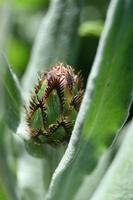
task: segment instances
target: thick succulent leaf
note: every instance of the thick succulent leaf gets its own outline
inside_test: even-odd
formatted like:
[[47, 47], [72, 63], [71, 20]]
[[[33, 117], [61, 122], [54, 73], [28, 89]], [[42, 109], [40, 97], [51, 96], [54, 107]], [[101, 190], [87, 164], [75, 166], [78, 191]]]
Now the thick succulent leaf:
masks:
[[86, 176], [83, 182], [74, 198], [74, 200], [82, 200], [80, 199], [86, 200], [90, 199], [90, 198], [95, 191], [97, 187], [98, 187], [100, 183], [102, 178], [107, 170], [112, 160], [113, 150], [111, 149], [107, 151], [101, 158], [97, 166], [93, 172], [92, 171], [91, 175]]
[[[17, 196], [16, 192], [15, 183], [12, 171], [9, 165], [9, 160], [7, 158], [9, 155], [6, 154], [9, 149], [5, 149], [8, 148], [10, 148], [10, 146], [6, 146], [5, 137], [6, 133], [6, 129], [2, 119], [1, 120], [1, 115], [0, 117], [0, 149], [0, 199], [4, 200], [5, 199], [17, 200], [18, 199]], [[11, 154], [11, 151], [10, 152]]]
[[25, 89], [26, 95], [26, 97], [33, 85], [34, 84], [36, 75], [38, 71], [43, 70], [44, 70], [57, 62], [66, 62], [71, 65], [74, 64], [75, 61], [77, 57], [79, 39], [78, 41], [78, 29], [80, 16], [80, 12], [83, 4], [83, 0], [52, 0], [49, 9], [47, 13], [44, 17], [40, 25], [40, 27], [34, 43], [30, 61], [28, 65], [27, 70], [23, 78], [23, 84]]
[[91, 199], [92, 200], [106, 200], [106, 199], [110, 200], [114, 200], [119, 199], [119, 200], [128, 199], [133, 199], [132, 184], [133, 186], [133, 175], [132, 177], [133, 171], [133, 139], [132, 135], [133, 131], [133, 120], [129, 125], [126, 131], [124, 139], [119, 151], [104, 177], [100, 185], [96, 191]]
[[[38, 157], [39, 152], [38, 151], [39, 146], [37, 145], [36, 144], [36, 150], [34, 145], [34, 150], [33, 151], [32, 147], [28, 145], [30, 144], [26, 145], [28, 146], [30, 152], [33, 156], [30, 155], [25, 151], [22, 153], [18, 160], [17, 176], [17, 180], [18, 192], [20, 199], [31, 199], [35, 200], [39, 199], [40, 200], [44, 200], [49, 184], [52, 175], [64, 152], [64, 148], [57, 148], [53, 149], [52, 147], [48, 146], [44, 146], [44, 149], [41, 149], [41, 155], [43, 151], [43, 157], [45, 157], [45, 159], [39, 159]], [[36, 157], [35, 153], [36, 154], [38, 155]], [[34, 156], [33, 154], [34, 151]]]
[[15, 132], [17, 127], [19, 123], [20, 117], [20, 108], [21, 102], [22, 102], [20, 89], [18, 81], [15, 75], [10, 67], [7, 62], [4, 56], [2, 55], [0, 55], [0, 84], [2, 89], [1, 94], [1, 98], [4, 115], [3, 114], [4, 120], [8, 126], [10, 128]]
[[117, 132], [119, 131], [128, 115], [128, 110], [131, 103], [133, 87], [133, 64], [132, 60], [133, 50], [133, 39], [132, 41], [133, 29], [132, 23], [133, 17], [133, 0], [112, 0], [107, 16], [105, 27], [100, 42], [96, 58], [88, 82], [85, 94], [70, 142], [65, 154], [62, 159], [53, 176], [47, 197], [47, 199], [73, 199], [86, 175], [91, 173], [100, 157], [103, 153], [111, 144]]
[[43, 182], [43, 175], [44, 177], [43, 170], [43, 159], [34, 158], [29, 155], [28, 153], [24, 152], [23, 153], [19, 158], [18, 160], [17, 177], [17, 184], [18, 188], [19, 199], [31, 199], [35, 200], [40, 199], [38, 200], [43, 200], [45, 195], [46, 190], [45, 186]]
[[106, 172], [110, 166], [115, 156], [118, 151], [123, 140], [123, 139], [128, 127], [128, 125], [126, 125], [118, 135], [118, 136], [115, 140], [111, 146], [100, 159], [97, 165], [97, 166], [93, 172], [87, 176], [85, 178], [76, 195], [75, 194], [74, 200], [79, 200], [83, 198], [83, 200], [87, 200], [91, 198], [101, 183], [102, 178], [103, 178]]

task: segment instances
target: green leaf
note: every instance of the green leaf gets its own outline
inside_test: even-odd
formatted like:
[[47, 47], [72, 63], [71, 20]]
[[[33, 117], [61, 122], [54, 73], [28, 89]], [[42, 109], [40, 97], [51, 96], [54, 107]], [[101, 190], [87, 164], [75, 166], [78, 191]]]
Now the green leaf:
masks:
[[91, 200], [104, 200], [108, 199], [109, 200], [114, 200], [118, 199], [120, 200], [133, 199], [132, 187], [133, 183], [133, 175], [132, 177], [133, 171], [133, 139], [132, 135], [133, 131], [133, 120], [128, 126], [128, 127], [125, 133], [125, 137], [124, 138], [121, 146], [113, 162], [104, 176], [100, 185], [92, 197]]
[[98, 188], [101, 183], [101, 182], [103, 178], [106, 173], [106, 172], [109, 168], [115, 156], [119, 149], [123, 139], [128, 126], [126, 124], [122, 130], [111, 146], [112, 147], [107, 149], [107, 150], [100, 159], [96, 167], [92, 173], [87, 176], [86, 176], [75, 197], [74, 200], [81, 200], [79, 199], [87, 200], [91, 198], [93, 194], [95, 194], [96, 189]]
[[89, 36], [91, 35], [99, 37], [100, 36], [103, 29], [103, 22], [99, 20], [95, 21], [88, 21], [83, 23], [79, 28], [79, 35], [83, 37], [85, 36]]
[[[17, 200], [16, 187], [14, 178], [13, 174], [14, 175], [11, 169], [9, 162], [8, 158], [9, 156], [11, 160], [11, 152], [10, 145], [7, 145], [6, 142], [7, 142], [6, 140], [7, 138], [5, 137], [7, 133], [6, 132], [7, 130], [5, 126], [4, 125], [3, 121], [0, 116], [0, 199], [4, 200], [4, 198], [6, 199]], [[7, 153], [10, 148], [9, 154], [7, 156]]]
[[132, 38], [133, 32], [133, 28], [132, 24], [133, 18], [133, 0], [112, 0], [108, 12], [104, 30], [100, 42], [96, 58], [89, 78], [85, 94], [70, 142], [65, 154], [55, 172], [52, 179], [47, 197], [48, 200], [61, 199], [65, 200], [69, 199], [73, 199], [75, 195], [87, 174], [90, 174], [95, 167], [100, 157], [111, 144], [116, 134], [123, 125], [128, 115], [129, 106], [131, 104], [133, 88], [133, 61], [132, 57], [133, 53], [133, 42]]
[[82, 184], [79, 189], [74, 198], [74, 200], [82, 200], [80, 199], [86, 200], [90, 199], [91, 196], [95, 191], [99, 185], [101, 181], [101, 180], [108, 168], [112, 160], [113, 150], [111, 150], [113, 149], [109, 150], [103, 155], [99, 161], [99, 162], [97, 166], [93, 172], [92, 171], [91, 175], [86, 176]]
[[[26, 199], [41, 200], [45, 199], [46, 194], [51, 178], [53, 172], [64, 152], [64, 150], [61, 146], [61, 148], [53, 148], [45, 145], [43, 151], [43, 158], [45, 159], [39, 159], [38, 156], [38, 151], [37, 154], [37, 158], [35, 158], [35, 150], [32, 151], [31, 147], [31, 145], [29, 150], [31, 151], [32, 155], [34, 151], [34, 157], [30, 155], [25, 151], [22, 153], [18, 159], [17, 177], [17, 182], [19, 198]], [[36, 150], [37, 152], [38, 148], [36, 144]], [[42, 150], [41, 153], [42, 155]]]
[[2, 104], [4, 111], [3, 117], [9, 128], [13, 130], [15, 132], [18, 126], [20, 119], [20, 106], [22, 102], [22, 100], [20, 88], [18, 81], [15, 75], [10, 67], [7, 62], [4, 56], [0, 55], [0, 84], [3, 90], [1, 95], [1, 99], [3, 99]]

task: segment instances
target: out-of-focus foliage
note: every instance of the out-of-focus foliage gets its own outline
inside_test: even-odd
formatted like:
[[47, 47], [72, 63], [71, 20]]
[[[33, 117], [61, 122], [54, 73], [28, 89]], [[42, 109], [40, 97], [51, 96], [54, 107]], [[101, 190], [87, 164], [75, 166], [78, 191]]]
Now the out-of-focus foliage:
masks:
[[12, 0], [9, 2], [7, 2], [3, 0], [1, 0], [0, 3], [0, 16], [4, 8], [8, 7], [7, 11], [5, 9], [5, 13], [0, 17], [0, 24], [4, 23], [3, 22], [4, 14], [6, 15], [6, 12], [11, 12], [10, 13], [10, 22], [8, 28], [9, 29], [8, 34], [8, 38], [6, 38], [6, 52], [8, 56], [9, 62], [20, 79], [23, 74], [26, 66], [28, 62], [32, 45], [33, 40], [37, 32], [40, 21], [42, 17], [47, 10], [49, 5], [50, 0], [44, 0], [46, 1], [41, 0], [35, 1], [37, 0], [24, 0], [20, 1], [16, 0]]
[[12, 63], [13, 68], [18, 76], [21, 77], [21, 76], [24, 72], [25, 67], [27, 64], [28, 58], [29, 60], [30, 50], [30, 43], [28, 46], [28, 43], [24, 40], [18, 37], [19, 38], [15, 37], [12, 37], [14, 38], [11, 38], [8, 44], [7, 49], [8, 47], [8, 53], [7, 51], [8, 56], [8, 60], [9, 58], [11, 65]]
[[26, 9], [35, 11], [37, 10], [41, 10], [42, 9], [43, 11], [46, 6], [47, 8], [49, 4], [49, 0], [36, 0], [38, 1], [34, 0], [20, 0], [22, 1], [16, 0], [12, 0], [12, 4], [15, 8], [16, 9]]
[[[20, 112], [20, 107], [22, 104], [22, 96], [20, 87], [17, 78], [10, 67], [11, 66], [8, 66], [6, 59], [5, 60], [4, 56], [0, 56], [0, 64], [1, 68], [0, 79], [0, 84], [2, 88], [3, 99], [4, 107], [5, 108], [4, 111], [3, 117], [4, 121], [8, 124], [9, 128], [15, 132], [16, 131], [19, 124]], [[8, 109], [8, 113], [7, 111]]]
[[[98, 66], [91, 73], [91, 77], [86, 95], [86, 102], [89, 102], [79, 117], [79, 128], [75, 129], [79, 133], [79, 137], [72, 141], [73, 145], [80, 137], [79, 129], [84, 133], [79, 144], [75, 147], [71, 145], [72, 148], [68, 148], [68, 153], [64, 159], [66, 163], [71, 158], [75, 148], [75, 156], [69, 166], [66, 165], [66, 170], [65, 174], [61, 173], [64, 166], [59, 167], [53, 177], [53, 181], [48, 194], [48, 198], [53, 199], [57, 197], [65, 199], [73, 198], [78, 199], [88, 199], [96, 189], [109, 166], [114, 156], [114, 149], [107, 152], [98, 166], [90, 176], [89, 173], [95, 167], [101, 152], [107, 148], [112, 141], [112, 137], [122, 125], [126, 119], [131, 98], [132, 82], [132, 66], [130, 65], [132, 58], [131, 21], [132, 14], [127, 6], [132, 5], [131, 0], [112, 0], [112, 2], [120, 2], [118, 11], [107, 22], [106, 27], [113, 27], [106, 32], [106, 37], [104, 36], [101, 43], [101, 52], [99, 51], [96, 61]], [[0, 0], [0, 51], [7, 57], [10, 64], [23, 86], [25, 81], [30, 86], [31, 82], [23, 78], [27, 74], [27, 69], [31, 62], [31, 79], [35, 80], [35, 75], [38, 69], [42, 70], [43, 66], [39, 66], [33, 65], [35, 60], [37, 64], [41, 60], [44, 65], [44, 70], [60, 58], [65, 62], [69, 62], [74, 64], [77, 71], [81, 69], [84, 79], [84, 86], [90, 73], [99, 42], [104, 26], [107, 10], [110, 0], [34, 0]], [[34, 145], [31, 141], [26, 143], [26, 147], [31, 155], [28, 154], [25, 147], [20, 138], [13, 137], [11, 132], [5, 125], [6, 121], [11, 129], [15, 132], [20, 119], [20, 103], [23, 109], [23, 103], [21, 103], [20, 87], [16, 83], [16, 79], [10, 67], [6, 63], [2, 64], [2, 57], [0, 57], [0, 92], [1, 96], [0, 101], [0, 119], [2, 122], [2, 127], [0, 123], [0, 200], [12, 200], [24, 199], [43, 200], [49, 186], [52, 175], [66, 149], [63, 147], [55, 149], [52, 147], [41, 146]], [[82, 122], [82, 114], [87, 113], [83, 131], [80, 125]], [[92, 131], [91, 140], [89, 140], [89, 134], [90, 128]], [[97, 193], [102, 193], [103, 183]], [[104, 178], [110, 187], [111, 183], [107, 181], [108, 175]], [[87, 183], [91, 186], [89, 191], [86, 184]], [[34, 55], [31, 47], [38, 47], [34, 49]], [[127, 174], [130, 180], [130, 176], [126, 171], [125, 178]], [[5, 70], [7, 70], [8, 76], [6, 76]], [[33, 159], [32, 155], [38, 157]], [[108, 189], [105, 187], [105, 194]], [[114, 171], [114, 176], [118, 172]], [[132, 172], [132, 164], [130, 168]], [[85, 182], [83, 180], [86, 175]], [[28, 89], [25, 86], [24, 90]], [[112, 10], [113, 13], [115, 5]], [[60, 11], [55, 13], [53, 11]], [[47, 28], [46, 31], [43, 27]], [[127, 119], [130, 120], [131, 116]]]
[[0, 184], [0, 199], [3, 200], [8, 200], [8, 197], [5, 189], [3, 184]]
[[100, 21], [91, 21], [93, 22], [90, 21], [88, 22], [83, 23], [79, 29], [79, 34], [81, 37], [86, 36], [92, 35], [96, 36], [100, 36], [103, 28], [103, 23]]
[[[6, 41], [7, 45], [6, 51], [7, 51], [9, 62], [20, 79], [23, 74], [27, 65], [30, 56], [30, 52], [33, 42], [34, 38], [37, 32], [41, 19], [48, 10], [50, 4], [50, 0], [23, 0], [19, 1], [17, 0], [13, 0], [8, 3], [4, 0], [0, 0], [0, 13], [5, 5], [10, 8], [10, 27], [8, 33], [9, 36]], [[87, 1], [81, 12], [81, 27], [79, 27], [79, 36], [81, 39], [81, 52], [79, 55], [79, 59], [75, 65], [83, 67], [83, 72], [87, 79], [87, 75], [89, 73], [95, 54], [98, 43], [98, 41], [101, 31], [101, 24], [104, 21], [107, 7], [109, 0], [108, 2], [103, 0], [99, 5], [98, 1]], [[97, 24], [97, 20], [101, 20], [100, 24]], [[3, 21], [1, 16], [0, 23]], [[87, 58], [90, 53], [90, 59]], [[84, 71], [88, 70], [87, 74]], [[88, 65], [90, 66], [88, 69]]]

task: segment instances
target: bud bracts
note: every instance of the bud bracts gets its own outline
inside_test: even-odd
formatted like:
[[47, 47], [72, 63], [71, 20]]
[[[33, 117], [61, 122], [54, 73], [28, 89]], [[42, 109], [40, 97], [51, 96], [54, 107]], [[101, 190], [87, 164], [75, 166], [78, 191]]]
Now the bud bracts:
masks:
[[84, 90], [83, 89], [83, 83], [82, 78], [80, 73], [76, 74], [74, 70], [69, 66], [65, 66], [61, 63], [60, 63], [52, 67], [53, 68], [48, 71], [40, 74], [38, 79], [38, 83], [36, 84], [28, 106], [26, 106], [26, 118], [27, 124], [29, 128], [32, 139], [39, 144], [43, 143], [47, 143], [52, 145], [56, 145], [68, 142], [70, 138], [71, 134], [75, 121], [81, 102], [83, 95]]

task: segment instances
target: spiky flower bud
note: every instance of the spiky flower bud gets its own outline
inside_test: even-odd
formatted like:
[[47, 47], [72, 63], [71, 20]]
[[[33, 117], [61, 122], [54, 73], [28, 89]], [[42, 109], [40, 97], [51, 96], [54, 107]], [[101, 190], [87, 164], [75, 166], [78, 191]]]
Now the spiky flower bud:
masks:
[[80, 106], [83, 94], [83, 82], [80, 73], [76, 74], [74, 70], [69, 66], [64, 66], [61, 62], [53, 67], [48, 71], [39, 75], [38, 83], [35, 86], [34, 91], [29, 102], [29, 104], [26, 108], [26, 119], [32, 139], [39, 144], [43, 143], [47, 143], [53, 145], [55, 145], [68, 142], [70, 138], [73, 126], [75, 122], [76, 116]]

